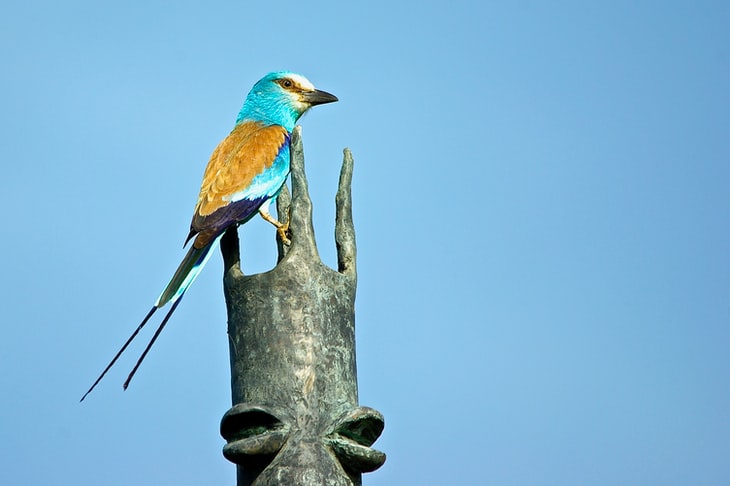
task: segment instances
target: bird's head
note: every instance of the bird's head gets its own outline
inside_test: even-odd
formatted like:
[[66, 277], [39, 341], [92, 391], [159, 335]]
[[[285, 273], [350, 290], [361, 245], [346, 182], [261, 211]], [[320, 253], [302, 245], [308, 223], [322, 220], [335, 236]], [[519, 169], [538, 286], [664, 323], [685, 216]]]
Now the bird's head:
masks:
[[285, 71], [280, 71], [268, 74], [256, 83], [249, 93], [237, 119], [237, 123], [247, 120], [257, 121], [269, 124], [276, 124], [284, 126], [288, 131], [292, 130], [297, 120], [312, 106], [338, 101], [337, 97], [329, 93], [316, 89], [311, 82], [301, 75]]

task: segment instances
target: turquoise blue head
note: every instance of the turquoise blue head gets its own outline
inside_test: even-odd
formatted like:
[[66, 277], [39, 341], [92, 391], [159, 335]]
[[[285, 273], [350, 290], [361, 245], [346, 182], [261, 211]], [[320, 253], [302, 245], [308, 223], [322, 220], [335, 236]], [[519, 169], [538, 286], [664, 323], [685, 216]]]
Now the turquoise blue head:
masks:
[[329, 93], [316, 89], [311, 82], [301, 75], [286, 71], [271, 72], [265, 76], [254, 85], [248, 95], [236, 121], [238, 123], [247, 120], [262, 122], [268, 125], [272, 124], [281, 125], [289, 131], [293, 130], [297, 120], [312, 106], [338, 101], [337, 97]]

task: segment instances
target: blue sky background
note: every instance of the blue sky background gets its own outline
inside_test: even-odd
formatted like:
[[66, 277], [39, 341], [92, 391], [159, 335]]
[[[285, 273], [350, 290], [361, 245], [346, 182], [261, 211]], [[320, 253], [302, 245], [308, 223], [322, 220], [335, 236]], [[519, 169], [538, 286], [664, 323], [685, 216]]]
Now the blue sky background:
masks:
[[[144, 344], [141, 340], [82, 405], [77, 401], [148, 309], [179, 262], [203, 169], [213, 148], [229, 132], [249, 87], [266, 72], [284, 68], [301, 72], [341, 101], [312, 111], [301, 120], [319, 245], [324, 261], [334, 265], [333, 204], [343, 147], [351, 147], [356, 161], [353, 188], [359, 271], [357, 326], [360, 401], [383, 412], [387, 427], [375, 447], [389, 454], [385, 466], [363, 478], [366, 485], [422, 484], [497, 485], [726, 485], [730, 477], [730, 2], [391, 2], [109, 2], [6, 1], [0, 9], [0, 136], [3, 268], [0, 277], [3, 337], [0, 341], [0, 484], [154, 485], [234, 484], [234, 467], [222, 457], [218, 422], [231, 404], [221, 258], [216, 254], [188, 295], [126, 393], [120, 387]], [[274, 265], [274, 230], [257, 219], [242, 229], [245, 272], [265, 271]]]

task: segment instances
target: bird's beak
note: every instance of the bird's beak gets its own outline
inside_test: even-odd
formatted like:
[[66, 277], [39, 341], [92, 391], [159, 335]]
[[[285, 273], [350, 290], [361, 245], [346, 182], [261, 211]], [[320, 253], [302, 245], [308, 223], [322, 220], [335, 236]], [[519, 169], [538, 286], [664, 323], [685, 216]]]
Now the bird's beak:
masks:
[[310, 92], [306, 92], [302, 94], [303, 100], [311, 106], [334, 102], [338, 101], [337, 97], [327, 92], [320, 90], [315, 90]]

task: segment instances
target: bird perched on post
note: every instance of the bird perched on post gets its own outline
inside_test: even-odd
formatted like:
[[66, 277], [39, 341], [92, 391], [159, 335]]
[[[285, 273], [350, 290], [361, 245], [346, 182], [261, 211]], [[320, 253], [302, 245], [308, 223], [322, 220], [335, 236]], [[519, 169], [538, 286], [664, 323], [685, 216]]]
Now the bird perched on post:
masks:
[[287, 226], [277, 221], [268, 212], [269, 205], [280, 192], [290, 171], [289, 145], [291, 133], [298, 119], [312, 106], [338, 101], [334, 95], [317, 89], [303, 76], [291, 72], [281, 71], [268, 74], [256, 83], [248, 94], [232, 131], [215, 149], [206, 168], [186, 243], [193, 242], [174, 275], [144, 319], [82, 398], [81, 402], [91, 392], [157, 310], [171, 302], [171, 307], [123, 385], [125, 389], [184, 295], [210, 257], [213, 248], [228, 228], [247, 222], [258, 213], [276, 227], [284, 242], [288, 242], [286, 235]]

